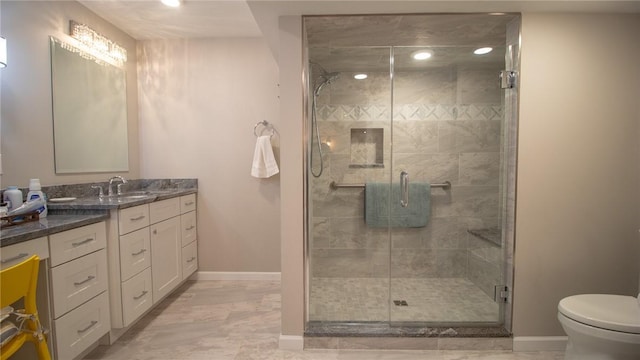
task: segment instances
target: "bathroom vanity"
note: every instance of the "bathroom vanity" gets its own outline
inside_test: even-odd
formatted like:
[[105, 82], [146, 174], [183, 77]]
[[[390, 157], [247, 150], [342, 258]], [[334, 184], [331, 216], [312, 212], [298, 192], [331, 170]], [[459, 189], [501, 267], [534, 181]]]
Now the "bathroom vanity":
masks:
[[[14, 265], [34, 254], [38, 254], [42, 260], [38, 291], [38, 308], [43, 325], [51, 331], [48, 341], [53, 359], [66, 360], [80, 358], [100, 342], [112, 344], [145, 314], [186, 280], [197, 270], [197, 184], [195, 180], [187, 186], [175, 185], [171, 181], [161, 180], [161, 187], [157, 182], [142, 180], [129, 181], [129, 191], [119, 195], [98, 197], [87, 183], [74, 188], [67, 185], [47, 188], [50, 199], [68, 197], [78, 193], [77, 199], [63, 202], [49, 202], [49, 216], [40, 220], [2, 229], [1, 240], [2, 268]], [[15, 359], [30, 358], [28, 348], [25, 353]]]

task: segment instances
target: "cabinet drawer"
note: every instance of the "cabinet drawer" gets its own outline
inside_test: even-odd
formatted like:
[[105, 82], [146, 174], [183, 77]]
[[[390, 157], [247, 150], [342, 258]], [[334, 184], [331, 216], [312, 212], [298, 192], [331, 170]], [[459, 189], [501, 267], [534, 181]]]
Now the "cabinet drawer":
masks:
[[189, 195], [181, 196], [180, 199], [180, 203], [181, 213], [185, 213], [196, 210], [196, 194], [191, 194]]
[[141, 271], [149, 267], [151, 263], [150, 238], [149, 229], [145, 227], [145, 228], [138, 230], [120, 237], [120, 259], [121, 281], [125, 281]]
[[139, 206], [123, 209], [119, 211], [119, 234], [122, 235], [144, 227], [148, 226], [150, 222], [149, 213], [149, 205], [145, 204]]
[[56, 340], [57, 359], [72, 359], [90, 346], [110, 330], [109, 304], [107, 293], [103, 293], [84, 304], [73, 311], [54, 321]]
[[33, 255], [38, 255], [41, 260], [45, 259], [49, 257], [49, 252], [47, 240], [47, 237], [41, 237], [1, 248], [0, 253], [0, 264], [2, 269], [15, 265], [27, 259]]
[[196, 213], [197, 212], [193, 211], [180, 215], [181, 223], [181, 237], [182, 247], [196, 240], [197, 238], [197, 226]]
[[150, 213], [151, 225], [178, 215], [180, 214], [180, 202], [179, 198], [172, 198], [170, 199], [154, 202], [150, 204]]
[[54, 234], [49, 237], [50, 248], [51, 266], [56, 266], [95, 251], [106, 247], [106, 228], [104, 222], [98, 223]]
[[194, 241], [182, 248], [182, 278], [185, 279], [195, 272], [198, 267], [197, 252], [197, 242]]
[[123, 317], [124, 327], [128, 326], [153, 305], [152, 296], [152, 282], [151, 269], [148, 268], [130, 279], [122, 283], [122, 295]]
[[107, 289], [108, 280], [106, 254], [104, 249], [58, 266], [51, 269], [51, 286], [53, 297], [54, 318], [58, 318], [88, 300]]

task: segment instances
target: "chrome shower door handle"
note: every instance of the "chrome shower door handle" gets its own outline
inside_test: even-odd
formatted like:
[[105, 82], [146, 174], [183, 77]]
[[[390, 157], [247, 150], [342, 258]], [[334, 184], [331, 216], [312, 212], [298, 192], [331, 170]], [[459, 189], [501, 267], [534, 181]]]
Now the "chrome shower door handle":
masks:
[[409, 196], [408, 181], [409, 183], [408, 175], [409, 175], [406, 171], [401, 171], [400, 175], [401, 198], [400, 203], [402, 207], [407, 207], [409, 203]]

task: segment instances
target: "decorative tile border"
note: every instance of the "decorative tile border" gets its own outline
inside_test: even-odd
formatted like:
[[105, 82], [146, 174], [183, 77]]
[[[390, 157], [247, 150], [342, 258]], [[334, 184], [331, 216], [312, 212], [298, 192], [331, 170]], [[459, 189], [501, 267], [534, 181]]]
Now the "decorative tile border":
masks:
[[[441, 121], [464, 120], [502, 120], [504, 112], [503, 106], [499, 104], [406, 104], [394, 106], [394, 121]], [[323, 121], [388, 121], [390, 117], [389, 105], [372, 104], [366, 105], [320, 105], [317, 110], [318, 120]]]

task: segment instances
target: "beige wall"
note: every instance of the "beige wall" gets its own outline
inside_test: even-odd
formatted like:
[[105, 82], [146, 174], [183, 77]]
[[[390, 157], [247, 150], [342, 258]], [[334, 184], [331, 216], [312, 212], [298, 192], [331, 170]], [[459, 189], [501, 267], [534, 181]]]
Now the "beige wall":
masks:
[[616, 15], [524, 14], [522, 28], [522, 74], [520, 111], [514, 302], [514, 333], [519, 336], [564, 335], [556, 319], [557, 303], [564, 296], [581, 293], [614, 293], [637, 295], [640, 258], [638, 237], [640, 200], [639, 190], [640, 174], [639, 138], [640, 112], [637, 104], [640, 97], [640, 43], [636, 40], [640, 30], [640, 15], [627, 16]]
[[[523, 14], [522, 45], [522, 76], [520, 105], [520, 131], [513, 332], [517, 336], [545, 336], [564, 335], [556, 319], [556, 304], [563, 296], [583, 292], [603, 292], [633, 294], [637, 291], [640, 258], [638, 232], [640, 225], [640, 109], [637, 102], [640, 97], [640, 45], [633, 39], [640, 31], [640, 18], [636, 15]], [[298, 168], [282, 174], [282, 237], [283, 259], [282, 269], [283, 303], [282, 334], [301, 335], [303, 331], [303, 282], [299, 275], [304, 269], [300, 262], [303, 231], [299, 217], [292, 215], [303, 212], [303, 195], [301, 189], [302, 132], [300, 126], [303, 105], [300, 93], [301, 32], [298, 17], [281, 17], [280, 59], [286, 59], [287, 67], [280, 63], [282, 94], [281, 117], [283, 124], [295, 127], [287, 141], [293, 147], [283, 160], [283, 166]]]
[[280, 82], [280, 117], [283, 130], [281, 163], [282, 167], [281, 186], [281, 259], [282, 313], [281, 335], [302, 335], [304, 328], [304, 224], [303, 191], [303, 117], [303, 87], [301, 83], [302, 63], [302, 22], [299, 16], [280, 17], [279, 28], [280, 45], [279, 52]]
[[81, 183], [107, 180], [113, 173], [56, 175], [54, 170], [51, 77], [49, 37], [53, 35], [61, 39], [68, 38], [68, 24], [71, 19], [86, 24], [125, 47], [128, 53], [127, 78], [129, 157], [129, 172], [119, 173], [129, 178], [139, 178], [137, 89], [136, 84], [136, 45], [135, 40], [76, 2], [60, 1], [1, 1], [1, 35], [7, 39], [9, 66], [2, 70], [1, 127], [1, 146], [3, 173], [0, 187], [15, 185], [26, 187], [30, 178], [40, 178], [42, 185], [50, 185], [68, 183]]
[[250, 176], [251, 167], [256, 139], [253, 133], [254, 124], [262, 120], [269, 120], [278, 132], [271, 140], [278, 156], [278, 143], [287, 136], [286, 129], [278, 118], [277, 85], [278, 68], [265, 42], [257, 38], [239, 39], [159, 40], [141, 42], [139, 46], [139, 89], [141, 178], [197, 178], [199, 187], [198, 204], [199, 271], [280, 272], [280, 175], [265, 179], [257, 179]]

